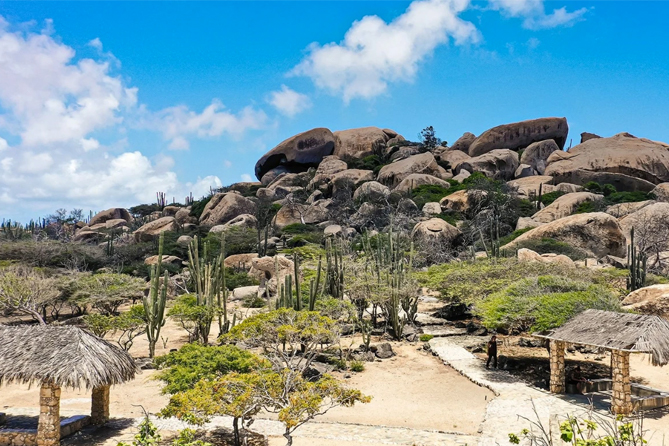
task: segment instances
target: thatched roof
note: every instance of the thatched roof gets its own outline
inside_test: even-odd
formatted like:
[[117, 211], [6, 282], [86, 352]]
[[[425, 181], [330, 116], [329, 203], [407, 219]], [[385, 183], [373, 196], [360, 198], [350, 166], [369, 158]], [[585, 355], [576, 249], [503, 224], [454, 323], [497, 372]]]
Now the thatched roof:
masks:
[[622, 313], [590, 309], [583, 312], [576, 316], [560, 327], [547, 333], [540, 334], [536, 336], [576, 344], [596, 346], [614, 350], [649, 353], [652, 357], [653, 365], [664, 365], [669, 363], [669, 322], [657, 316]]
[[62, 387], [91, 388], [107, 385], [119, 384], [134, 378], [137, 368], [131, 356], [120, 348], [85, 331], [75, 327], [49, 326], [24, 326], [16, 327], [0, 326], [0, 384], [7, 382], [29, 383], [51, 381]]

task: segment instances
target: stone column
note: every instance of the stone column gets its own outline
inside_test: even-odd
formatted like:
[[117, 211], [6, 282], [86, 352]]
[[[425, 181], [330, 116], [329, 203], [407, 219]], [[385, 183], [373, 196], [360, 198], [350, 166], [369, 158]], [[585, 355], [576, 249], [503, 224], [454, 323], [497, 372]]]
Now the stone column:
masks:
[[60, 387], [51, 383], [43, 382], [40, 391], [40, 412], [36, 440], [37, 446], [58, 446], [60, 443], [60, 415], [59, 411], [61, 390]]
[[562, 394], [565, 393], [565, 342], [562, 341], [550, 340], [550, 369], [551, 373], [550, 380], [550, 393]]
[[613, 382], [612, 387], [612, 405], [611, 409], [614, 414], [618, 414], [627, 415], [632, 413], [633, 410], [631, 394], [629, 359], [630, 353], [628, 352], [612, 350], [612, 378]]
[[109, 420], [110, 390], [110, 386], [102, 386], [93, 389], [92, 394], [91, 419], [91, 424], [96, 425], [103, 425]]

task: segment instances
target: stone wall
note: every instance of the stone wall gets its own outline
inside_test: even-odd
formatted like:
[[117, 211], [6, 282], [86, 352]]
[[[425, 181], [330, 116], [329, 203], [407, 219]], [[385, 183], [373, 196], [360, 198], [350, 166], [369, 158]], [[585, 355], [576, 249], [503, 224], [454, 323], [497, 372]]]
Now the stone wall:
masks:
[[92, 392], [91, 419], [91, 424], [96, 425], [100, 425], [104, 424], [109, 420], [110, 390], [110, 386], [101, 386], [103, 387], [94, 388]]
[[550, 342], [550, 393], [562, 394], [565, 393], [565, 342], [552, 340]]
[[633, 410], [631, 395], [630, 373], [629, 366], [629, 352], [618, 351], [614, 350], [612, 353], [612, 359], [611, 363], [613, 384], [612, 389], [612, 405], [611, 409], [614, 414], [630, 414]]
[[0, 446], [37, 446], [36, 437], [36, 430], [14, 429], [2, 429], [0, 432]]

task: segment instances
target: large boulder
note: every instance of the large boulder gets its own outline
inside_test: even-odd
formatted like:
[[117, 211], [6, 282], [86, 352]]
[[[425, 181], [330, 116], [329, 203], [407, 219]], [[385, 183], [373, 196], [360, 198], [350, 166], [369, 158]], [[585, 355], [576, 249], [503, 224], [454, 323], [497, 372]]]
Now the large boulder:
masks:
[[252, 266], [253, 259], [258, 258], [258, 253], [244, 253], [240, 254], [231, 255], [225, 258], [224, 265], [227, 267], [245, 271], [249, 271]]
[[540, 187], [541, 186], [542, 193], [546, 193], [549, 192], [548, 187], [553, 180], [553, 178], [549, 176], [539, 175], [527, 177], [516, 179], [508, 182], [508, 185], [517, 189], [518, 195], [522, 198], [528, 198], [531, 196], [538, 196]]
[[452, 148], [440, 151], [433, 154], [443, 167], [447, 163], [451, 169], [455, 169], [463, 162], [470, 160], [471, 158], [466, 152], [452, 149]]
[[420, 243], [440, 243], [453, 244], [460, 238], [462, 234], [460, 230], [439, 218], [431, 218], [431, 219], [417, 223], [414, 227], [411, 234], [412, 238]]
[[426, 152], [392, 163], [381, 168], [379, 172], [377, 180], [382, 183], [387, 185], [392, 188], [396, 186], [403, 180], [410, 175], [416, 173], [426, 174], [442, 178], [448, 175], [446, 171], [438, 164], [432, 153]]
[[109, 220], [115, 220], [122, 219], [129, 223], [133, 221], [133, 218], [129, 211], [123, 208], [111, 208], [100, 212], [93, 216], [88, 223], [89, 226], [93, 226], [98, 224], [105, 223]]
[[475, 135], [469, 132], [465, 132], [451, 147], [452, 150], [457, 151], [468, 153], [471, 145], [476, 139]]
[[275, 221], [276, 226], [280, 229], [290, 224], [299, 223], [310, 224], [320, 223], [329, 220], [329, 207], [333, 201], [329, 199], [322, 199], [316, 201], [310, 205], [304, 204], [295, 204], [285, 205], [281, 207], [276, 216]]
[[396, 132], [390, 130], [387, 132], [377, 127], [365, 127], [334, 132], [335, 145], [334, 154], [341, 158], [361, 158], [381, 152], [391, 138], [388, 133], [398, 136]]
[[638, 234], [640, 230], [643, 232], [651, 228], [658, 228], [658, 223], [664, 223], [669, 222], [669, 203], [661, 202], [656, 202], [640, 208], [640, 209], [619, 219], [619, 224], [628, 240], [633, 227]]
[[665, 183], [662, 183], [656, 186], [652, 191], [653, 194], [658, 201], [667, 202], [669, 202], [669, 182]]
[[289, 167], [281, 165], [267, 171], [262, 177], [260, 183], [265, 186], [270, 184], [279, 177], [284, 174], [291, 173]]
[[536, 142], [531, 144], [526, 148], [524, 150], [520, 158], [520, 163], [530, 165], [538, 174], [543, 175], [545, 171], [548, 157], [554, 152], [560, 150], [557, 144], [553, 139]]
[[519, 165], [519, 161], [518, 154], [512, 150], [506, 149], [498, 149], [489, 151], [482, 155], [471, 158], [460, 163], [454, 171], [459, 174], [462, 170], [466, 170], [471, 173], [478, 172], [484, 173], [487, 177], [495, 179], [508, 180], [512, 180]]
[[392, 190], [396, 191], [408, 193], [410, 190], [422, 185], [436, 185], [445, 188], [450, 188], [450, 183], [440, 178], [431, 175], [425, 174], [411, 174], [404, 179]]
[[[176, 212], [175, 217], [176, 221], [181, 225], [185, 224], [186, 223], [190, 220], [190, 216], [191, 208], [189, 207], [187, 208], [181, 208]], [[194, 221], [196, 221], [195, 218]]]
[[339, 157], [333, 155], [324, 158], [322, 162], [319, 165], [313, 178], [307, 187], [312, 190], [322, 187], [327, 190], [332, 177], [336, 174], [347, 169], [347, 163], [341, 160]]
[[258, 222], [256, 217], [250, 214], [242, 214], [221, 225], [212, 226], [209, 232], [214, 233], [219, 233], [224, 232], [229, 229], [233, 227], [249, 229], [256, 229]]
[[629, 294], [622, 302], [623, 308], [630, 311], [661, 316], [669, 319], [669, 284], [657, 284], [638, 289]]
[[200, 217], [200, 224], [206, 226], [213, 226], [226, 223], [242, 214], [254, 214], [256, 210], [256, 203], [244, 197], [237, 193], [229, 192], [231, 193], [218, 193], [213, 196], [205, 207]]
[[568, 243], [572, 246], [593, 254], [599, 258], [607, 255], [622, 256], [626, 255], [626, 241], [617, 219], [605, 213], [596, 212], [590, 213], [578, 214], [566, 217], [544, 224], [525, 233], [508, 244], [502, 247], [503, 250], [511, 251], [523, 246], [524, 242], [546, 238], [551, 238]]
[[541, 254], [526, 248], [522, 248], [517, 251], [518, 261], [523, 262], [550, 263], [558, 264], [569, 267], [575, 267], [574, 261], [567, 256], [551, 253]]
[[538, 119], [525, 121], [498, 126], [488, 130], [481, 134], [469, 147], [469, 155], [475, 157], [497, 149], [506, 149], [517, 150], [528, 146], [532, 143], [549, 139], [553, 139], [561, 150], [563, 148], [567, 138], [568, 130], [568, 126], [566, 118], [542, 118]]
[[653, 200], [647, 200], [645, 201], [639, 202], [621, 203], [609, 206], [606, 208], [605, 212], [619, 219], [636, 212], [643, 208], [657, 202]]
[[169, 216], [167, 217], [163, 217], [152, 221], [142, 226], [133, 233], [134, 239], [137, 242], [146, 242], [151, 241], [161, 233], [168, 231], [175, 231], [179, 229], [179, 226], [174, 217]]
[[335, 143], [334, 136], [330, 130], [325, 128], [316, 128], [291, 137], [283, 141], [274, 148], [268, 152], [256, 163], [255, 170], [256, 177], [262, 181], [264, 175], [271, 170], [280, 166], [290, 172], [298, 172], [305, 171], [310, 167], [314, 167], [318, 166], [325, 156], [331, 155], [334, 151]]
[[284, 283], [285, 276], [293, 274], [294, 269], [294, 265], [293, 261], [282, 255], [278, 255], [273, 257], [267, 256], [254, 258], [250, 261], [252, 265], [249, 271], [249, 275], [253, 276], [259, 281], [261, 289], [266, 288], [272, 293], [277, 293], [277, 283]]
[[469, 194], [467, 190], [461, 190], [450, 194], [446, 196], [440, 200], [440, 204], [443, 211], [465, 212], [469, 209], [470, 203], [470, 199]]
[[635, 191], [651, 191], [658, 184], [669, 180], [669, 145], [642, 138], [638, 138], [626, 133], [621, 133], [609, 138], [599, 138], [591, 139], [573, 147], [567, 152], [557, 151], [552, 153], [547, 162], [546, 175], [550, 175], [556, 178], [557, 182], [566, 182], [582, 185], [588, 182], [593, 181], [603, 184], [613, 184], [618, 190]]
[[387, 199], [390, 194], [390, 189], [386, 186], [382, 184], [375, 181], [370, 181], [363, 184], [355, 190], [353, 197], [357, 201], [369, 201], [378, 202]]
[[349, 189], [354, 190], [364, 183], [370, 181], [374, 181], [374, 174], [372, 170], [348, 169], [337, 173], [331, 178], [332, 192], [334, 194], [338, 192], [336, 191]]
[[548, 223], [570, 215], [574, 214], [580, 205], [585, 202], [594, 202], [603, 199], [602, 195], [595, 194], [588, 192], [577, 192], [563, 195], [559, 197], [552, 203], [536, 213], [532, 217], [533, 220], [541, 223]]

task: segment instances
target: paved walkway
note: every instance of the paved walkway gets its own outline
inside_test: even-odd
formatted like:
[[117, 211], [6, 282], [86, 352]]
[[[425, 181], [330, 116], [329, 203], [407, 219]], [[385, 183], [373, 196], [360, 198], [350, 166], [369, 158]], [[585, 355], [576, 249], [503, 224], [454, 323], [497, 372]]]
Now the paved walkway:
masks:
[[[551, 418], [556, 416], [563, 420], [567, 415], [582, 417], [590, 413], [590, 405], [593, 404], [593, 409], [599, 416], [609, 416], [607, 402], [600, 401], [590, 402], [585, 396], [575, 395], [566, 395], [560, 396], [532, 387], [520, 382], [505, 371], [486, 369], [483, 362], [471, 353], [448, 338], [434, 338], [429, 342], [432, 350], [445, 364], [449, 365], [476, 384], [489, 388], [496, 396], [487, 406], [486, 414], [479, 431], [481, 435], [478, 445], [485, 446], [499, 444], [508, 444], [508, 433], [518, 433], [525, 428], [531, 429], [533, 422], [539, 421], [548, 432]], [[648, 444], [663, 444], [651, 440]], [[652, 438], [661, 438], [661, 435], [652, 435]], [[556, 445], [563, 444], [556, 441]], [[653, 432], [649, 432], [648, 438]]]

